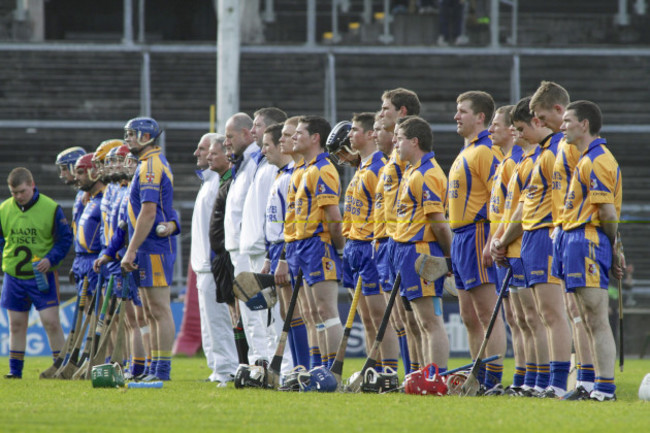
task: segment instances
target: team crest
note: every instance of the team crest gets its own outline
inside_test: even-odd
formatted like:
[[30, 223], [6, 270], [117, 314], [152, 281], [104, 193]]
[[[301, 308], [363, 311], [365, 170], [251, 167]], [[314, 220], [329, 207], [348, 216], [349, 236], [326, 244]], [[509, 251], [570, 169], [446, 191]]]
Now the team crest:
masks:
[[597, 188], [598, 187], [598, 183], [596, 179], [591, 179], [590, 186], [592, 190]]
[[591, 275], [596, 275], [597, 272], [595, 264], [591, 263], [588, 266], [588, 273]]
[[333, 267], [333, 263], [329, 260], [325, 262], [325, 267], [326, 271], [331, 271]]
[[325, 193], [326, 189], [325, 190], [325, 185], [323, 184], [319, 184], [318, 187], [318, 193], [322, 194]]
[[154, 173], [150, 172], [147, 172], [145, 175], [145, 176], [147, 183], [153, 183], [155, 177]]
[[427, 190], [425, 190], [423, 194], [423, 197], [425, 201], [429, 201], [431, 199], [431, 195], [429, 191]]

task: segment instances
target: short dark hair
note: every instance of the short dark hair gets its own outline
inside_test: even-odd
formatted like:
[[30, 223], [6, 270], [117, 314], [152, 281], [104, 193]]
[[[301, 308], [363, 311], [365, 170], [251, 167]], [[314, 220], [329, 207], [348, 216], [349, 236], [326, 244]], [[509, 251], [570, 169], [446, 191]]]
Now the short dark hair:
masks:
[[420, 113], [421, 105], [420, 101], [416, 93], [410, 90], [403, 88], [395, 88], [397, 89], [383, 91], [382, 100], [387, 99], [399, 110], [403, 105], [407, 111], [407, 115], [417, 115]]
[[568, 91], [563, 86], [551, 81], [542, 81], [540, 85], [531, 98], [530, 105], [530, 110], [535, 112], [535, 108], [550, 109], [556, 104], [565, 107], [570, 103], [570, 97]]
[[530, 110], [530, 104], [531, 96], [528, 96], [521, 99], [514, 107], [511, 112], [511, 118], [512, 122], [523, 122], [529, 125], [531, 124], [532, 119], [534, 116]]
[[473, 90], [475, 91], [468, 91], [463, 93], [458, 96], [456, 101], [458, 105], [466, 100], [470, 101], [472, 110], [475, 114], [482, 113], [484, 114], [484, 125], [487, 125], [491, 120], [493, 116], [495, 108], [495, 103], [493, 98], [488, 92]]
[[396, 128], [401, 130], [407, 139], [418, 138], [418, 144], [420, 149], [425, 152], [430, 152], [433, 148], [433, 135], [431, 127], [427, 121], [418, 116], [407, 116], [400, 121], [396, 127]]
[[586, 119], [589, 121], [589, 133], [593, 136], [599, 135], [602, 125], [602, 113], [598, 105], [590, 101], [584, 100], [580, 100], [571, 103], [566, 107], [566, 111], [573, 110], [577, 118], [580, 122]]
[[352, 122], [356, 122], [360, 124], [364, 131], [372, 131], [375, 118], [375, 114], [370, 112], [364, 112], [362, 113], [354, 113], [352, 118]]
[[318, 133], [320, 137], [320, 147], [324, 149], [326, 145], [327, 139], [331, 130], [331, 126], [329, 122], [324, 118], [320, 116], [301, 116], [299, 119], [299, 123], [303, 123], [307, 124], [307, 130], [311, 136], [312, 134]]
[[277, 146], [282, 133], [282, 129], [284, 125], [284, 123], [277, 123], [267, 127], [264, 132], [264, 134], [271, 134], [271, 139], [272, 137], [273, 144]]
[[7, 178], [7, 182], [10, 187], [15, 188], [24, 183], [29, 183], [29, 184], [33, 183], [33, 177], [31, 172], [27, 168], [21, 167], [17, 167], [12, 170], [9, 174]]
[[254, 117], [263, 116], [265, 125], [269, 126], [273, 124], [285, 122], [287, 118], [287, 114], [282, 110], [278, 108], [274, 107], [265, 107], [259, 109], [254, 113]]

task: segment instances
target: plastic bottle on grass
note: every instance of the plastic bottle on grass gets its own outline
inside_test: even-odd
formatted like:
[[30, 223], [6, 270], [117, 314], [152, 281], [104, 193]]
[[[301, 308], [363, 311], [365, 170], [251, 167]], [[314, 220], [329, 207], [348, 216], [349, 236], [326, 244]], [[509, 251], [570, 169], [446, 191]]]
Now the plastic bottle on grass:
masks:
[[38, 289], [42, 292], [49, 292], [50, 288], [45, 274], [37, 270], [37, 267], [41, 260], [36, 256], [32, 259], [32, 266], [34, 274]]
[[127, 388], [162, 388], [163, 386], [163, 382], [161, 381], [154, 381], [150, 382], [130, 382], [127, 384]]

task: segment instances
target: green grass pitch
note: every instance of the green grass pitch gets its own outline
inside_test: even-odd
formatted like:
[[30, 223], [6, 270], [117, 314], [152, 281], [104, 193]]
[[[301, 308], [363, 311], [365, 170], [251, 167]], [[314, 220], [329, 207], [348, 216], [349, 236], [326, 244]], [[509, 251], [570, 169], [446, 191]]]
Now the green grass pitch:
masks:
[[[525, 398], [499, 397], [445, 397], [415, 396], [395, 393], [382, 395], [360, 394], [287, 393], [253, 389], [238, 390], [231, 384], [226, 388], [217, 388], [214, 384], [202, 381], [210, 375], [202, 357], [173, 359], [172, 381], [165, 383], [162, 389], [93, 389], [89, 381], [38, 380], [38, 374], [52, 363], [49, 358], [29, 358], [25, 362], [24, 380], [7, 380], [0, 378], [0, 432], [128, 432], [132, 433], [151, 432], [304, 432], [344, 433], [361, 432], [515, 432], [519, 433], [548, 432], [609, 432], [650, 432], [650, 403], [638, 400], [637, 394], [640, 381], [650, 370], [650, 362], [643, 360], [627, 360], [624, 373], [616, 372], [618, 402], [567, 402]], [[362, 367], [363, 359], [348, 359], [345, 363], [344, 378]], [[509, 358], [505, 363], [505, 384], [510, 383], [514, 362]], [[450, 359], [450, 369], [468, 363], [468, 359]], [[8, 370], [8, 359], [0, 358], [1, 371]]]

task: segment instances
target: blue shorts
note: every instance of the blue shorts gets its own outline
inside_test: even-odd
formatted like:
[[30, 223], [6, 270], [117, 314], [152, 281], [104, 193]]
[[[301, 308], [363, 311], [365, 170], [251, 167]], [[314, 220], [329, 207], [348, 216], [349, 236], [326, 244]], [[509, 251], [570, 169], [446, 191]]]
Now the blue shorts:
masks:
[[[135, 306], [142, 306], [138, 291], [138, 287], [135, 282], [134, 273], [130, 272], [125, 275], [128, 279], [128, 291], [126, 294], [126, 299], [131, 300]], [[124, 279], [121, 274], [119, 275], [114, 274], [114, 287], [113, 292], [114, 296], [122, 297], [122, 292], [125, 287]]]
[[347, 262], [353, 277], [353, 281], [356, 283], [360, 275], [362, 279], [362, 294], [365, 296], [380, 294], [379, 274], [373, 257], [374, 253], [371, 241], [349, 240], [346, 244], [344, 250], [344, 262]]
[[38, 288], [35, 278], [27, 279], [19, 279], [5, 273], [3, 282], [2, 293], [0, 296], [0, 306], [8, 310], [23, 312], [29, 311], [33, 303], [36, 310], [41, 310], [59, 305], [59, 301], [54, 272], [47, 272], [46, 276], [50, 288], [48, 292], [41, 292]]
[[563, 258], [566, 274], [565, 280], [567, 292], [575, 292], [575, 288], [587, 287], [607, 289], [609, 284], [609, 273], [612, 263], [612, 247], [610, 241], [601, 229], [591, 226], [578, 228], [565, 233], [565, 246]]
[[284, 242], [273, 243], [269, 244], [268, 249], [268, 256], [271, 262], [270, 267], [272, 275], [274, 273], [279, 261], [284, 246]]
[[559, 229], [556, 236], [553, 240], [553, 256], [551, 268], [551, 275], [563, 281], [565, 277], [564, 272], [563, 255], [565, 248], [565, 233], [563, 229]]
[[375, 254], [374, 256], [377, 269], [379, 276], [379, 281], [381, 289], [385, 292], [389, 292], [392, 288], [390, 274], [390, 258], [388, 253], [390, 241], [390, 238], [382, 238], [375, 241]]
[[296, 278], [298, 274], [300, 268], [297, 255], [295, 251], [296, 249], [296, 241], [290, 242], [285, 242], [285, 256], [288, 266], [290, 274], [292, 278]]
[[434, 242], [400, 243], [397, 241], [395, 249], [395, 259], [398, 264], [398, 269], [401, 273], [400, 295], [409, 301], [423, 297], [442, 296], [444, 285], [444, 276], [432, 282], [422, 279], [416, 271], [415, 262], [420, 254], [426, 254], [437, 257], [443, 257], [443, 253], [438, 243]]
[[341, 262], [332, 244], [328, 242], [324, 242], [318, 235], [310, 238], [295, 241], [295, 257], [299, 268], [303, 270], [303, 277], [306, 282], [310, 286], [322, 281], [332, 280], [339, 281], [341, 278]]
[[[512, 277], [506, 289], [504, 297], [509, 297], [510, 289], [523, 288], [525, 287], [525, 277], [522, 263], [520, 258], [508, 258], [508, 262], [509, 262], [513, 272]], [[495, 266], [497, 278], [496, 289], [497, 296], [498, 295], [504, 280], [507, 273], [507, 268], [499, 266]]]
[[350, 264], [346, 256], [345, 251], [347, 248], [348, 243], [347, 241], [345, 246], [341, 266], [342, 279], [342, 283], [344, 288], [354, 290], [356, 286], [356, 282], [354, 277], [354, 273]]
[[175, 254], [159, 254], [137, 253], [135, 261], [139, 268], [134, 272], [135, 282], [138, 288], [159, 287], [169, 287], [172, 283]]
[[458, 290], [469, 290], [480, 285], [492, 283], [496, 283], [496, 273], [494, 266], [485, 268], [482, 263], [482, 253], [483, 249], [486, 244], [489, 231], [489, 224], [485, 223], [475, 223], [455, 230], [451, 248], [451, 255], [453, 272]]
[[386, 292], [390, 292], [394, 284], [397, 272], [396, 247], [398, 243], [391, 238], [390, 237], [386, 243], [385, 250], [385, 255], [387, 256], [386, 263], [388, 269], [387, 276], [388, 274], [388, 279], [383, 289]]
[[522, 238], [521, 257], [525, 272], [526, 283], [527, 287], [532, 287], [536, 284], [560, 284], [560, 280], [550, 274], [553, 257], [553, 248], [552, 241], [550, 236], [554, 228], [550, 228], [543, 228], [531, 231], [524, 231]]
[[77, 292], [77, 296], [81, 296], [82, 292], [84, 277], [88, 277], [88, 283], [87, 294], [88, 300], [94, 294], [97, 286], [99, 274], [96, 273], [93, 269], [93, 264], [98, 256], [93, 254], [89, 254], [85, 255], [77, 255], [75, 258], [74, 272], [75, 276]]

